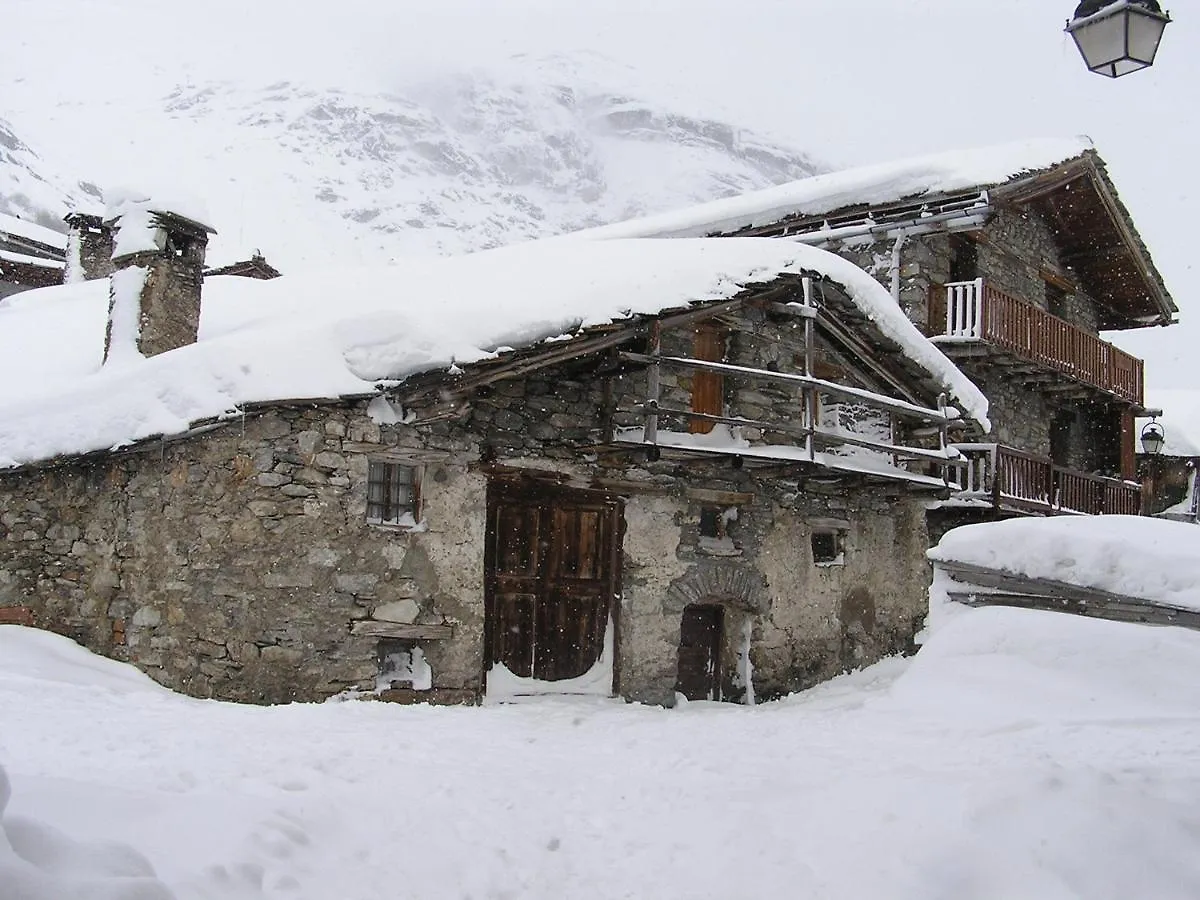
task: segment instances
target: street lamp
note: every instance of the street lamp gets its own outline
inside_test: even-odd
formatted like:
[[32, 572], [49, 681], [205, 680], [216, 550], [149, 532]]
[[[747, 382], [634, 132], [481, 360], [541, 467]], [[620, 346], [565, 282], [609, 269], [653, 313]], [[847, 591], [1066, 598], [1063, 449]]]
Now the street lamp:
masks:
[[1144, 426], [1141, 432], [1141, 439], [1144, 452], [1152, 458], [1161, 454], [1165, 444], [1165, 433], [1162, 427], [1153, 420]]
[[1090, 71], [1116, 78], [1152, 65], [1166, 25], [1171, 21], [1169, 14], [1163, 12], [1157, 0], [1082, 0], [1065, 29], [1073, 37]]

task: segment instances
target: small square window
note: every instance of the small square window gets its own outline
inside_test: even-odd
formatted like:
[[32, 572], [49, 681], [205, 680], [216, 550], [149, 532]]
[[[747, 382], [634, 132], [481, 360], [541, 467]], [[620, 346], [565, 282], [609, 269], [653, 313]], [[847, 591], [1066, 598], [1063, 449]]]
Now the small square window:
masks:
[[844, 533], [836, 530], [815, 530], [811, 536], [811, 543], [813, 560], [814, 564], [821, 566], [844, 565]]
[[384, 460], [369, 460], [367, 498], [367, 519], [371, 522], [390, 525], [415, 526], [419, 521], [419, 494], [420, 480], [418, 467]]
[[699, 528], [701, 537], [716, 539], [725, 537], [724, 520], [721, 510], [715, 507], [703, 507], [701, 511]]

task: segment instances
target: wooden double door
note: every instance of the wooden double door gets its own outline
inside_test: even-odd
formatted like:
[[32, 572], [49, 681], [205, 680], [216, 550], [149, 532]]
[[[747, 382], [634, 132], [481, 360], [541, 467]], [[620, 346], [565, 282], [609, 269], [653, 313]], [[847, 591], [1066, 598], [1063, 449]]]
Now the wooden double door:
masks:
[[485, 557], [485, 667], [500, 663], [519, 676], [554, 682], [574, 678], [587, 673], [601, 657], [610, 616], [615, 620], [619, 579], [621, 500], [601, 492], [568, 489], [527, 478], [493, 480], [489, 488], [487, 539]]

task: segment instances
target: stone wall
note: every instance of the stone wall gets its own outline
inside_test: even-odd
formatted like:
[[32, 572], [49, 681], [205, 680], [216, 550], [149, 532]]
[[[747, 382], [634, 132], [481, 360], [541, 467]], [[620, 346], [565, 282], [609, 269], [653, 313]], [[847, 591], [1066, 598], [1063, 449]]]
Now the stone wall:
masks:
[[[133, 662], [163, 683], [195, 696], [262, 702], [320, 699], [347, 690], [372, 690], [379, 670], [380, 639], [353, 633], [354, 624], [372, 620], [450, 627], [452, 638], [421, 640], [437, 697], [474, 698], [482, 688], [487, 471], [490, 465], [552, 471], [581, 486], [602, 484], [625, 499], [618, 672], [623, 695], [648, 702], [673, 702], [681, 612], [690, 602], [719, 603], [726, 609], [721, 682], [725, 699], [745, 698], [749, 671], [757, 697], [775, 697], [908, 647], [925, 611], [925, 530], [920, 496], [891, 487], [733, 468], [727, 459], [649, 462], [641, 452], [601, 453], [610, 405], [645, 397], [644, 372], [625, 372], [606, 380], [576, 365], [481, 389], [463, 419], [400, 424], [400, 410], [358, 403], [273, 409], [182, 441], [51, 469], [0, 474], [0, 605], [116, 658]], [[412, 530], [366, 522], [368, 463], [381, 455], [423, 467], [421, 526]], [[836, 564], [813, 564], [810, 541], [813, 530], [835, 531], [843, 552]], [[795, 416], [795, 398], [781, 394], [761, 399], [763, 414]], [[700, 534], [701, 515], [715, 506], [726, 531], [718, 540]], [[740, 360], [761, 358], [735, 346]]]
[[[979, 274], [996, 288], [1043, 309], [1047, 309], [1047, 289], [1042, 269], [1066, 271], [1049, 226], [1037, 212], [1027, 206], [999, 209], [981, 231], [977, 259]], [[930, 286], [946, 284], [950, 279], [952, 252], [951, 236], [942, 232], [905, 238], [901, 247], [901, 304], [909, 318], [928, 334], [942, 333], [943, 323], [928, 323]], [[886, 287], [891, 289], [891, 267], [894, 238], [839, 247], [834, 251], [872, 274]], [[1064, 318], [1090, 333], [1097, 333], [1098, 314], [1095, 302], [1081, 289], [1065, 299]]]
[[[482, 540], [482, 478], [467, 473], [449, 452], [430, 457], [427, 477], [442, 488], [428, 493], [428, 532], [413, 535], [365, 523], [366, 452], [380, 445], [379, 427], [354, 408], [281, 410], [155, 451], [34, 474], [0, 476], [0, 606], [31, 606], [42, 625], [70, 635], [93, 649], [133, 662], [167, 685], [196, 696], [272, 702], [322, 698], [348, 688], [371, 688], [376, 671], [376, 639], [351, 636], [351, 625], [382, 605], [412, 600], [414, 622], [453, 622], [462, 597], [480, 592], [482, 576], [474, 562]], [[440, 645], [429, 651], [447, 687], [475, 686], [482, 660], [446, 654]]]

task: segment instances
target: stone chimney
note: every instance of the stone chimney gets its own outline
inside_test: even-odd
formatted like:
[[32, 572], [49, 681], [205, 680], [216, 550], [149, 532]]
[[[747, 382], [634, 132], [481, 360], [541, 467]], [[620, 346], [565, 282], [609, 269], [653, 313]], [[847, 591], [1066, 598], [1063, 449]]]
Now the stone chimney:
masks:
[[113, 236], [111, 227], [104, 223], [101, 216], [74, 212], [66, 216], [65, 221], [69, 227], [66, 260], [63, 279], [64, 284], [108, 277], [112, 271]]
[[209, 234], [216, 233], [203, 223], [147, 202], [124, 204], [118, 216], [106, 223], [112, 228], [113, 242], [109, 311], [105, 340], [105, 361], [133, 356], [151, 357], [195, 342], [198, 334], [205, 253]]

